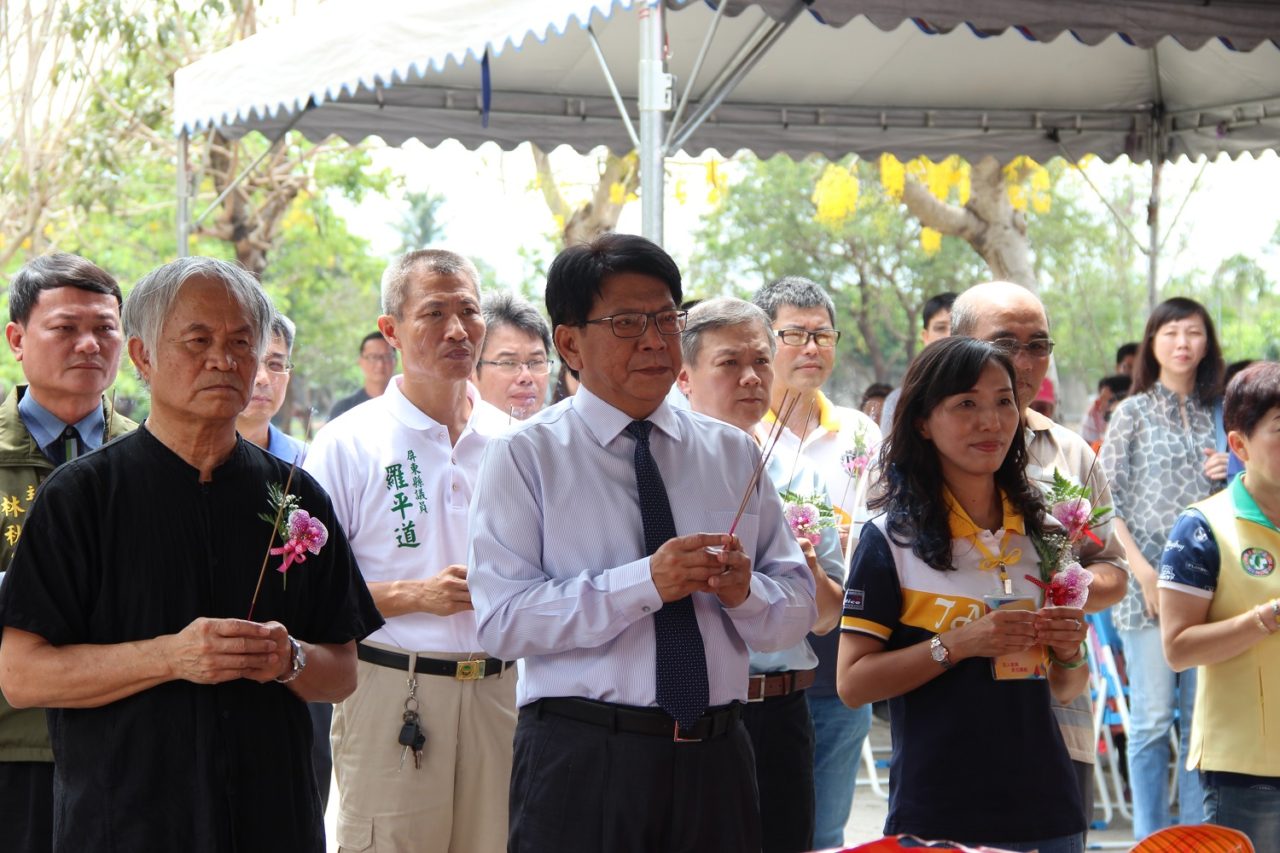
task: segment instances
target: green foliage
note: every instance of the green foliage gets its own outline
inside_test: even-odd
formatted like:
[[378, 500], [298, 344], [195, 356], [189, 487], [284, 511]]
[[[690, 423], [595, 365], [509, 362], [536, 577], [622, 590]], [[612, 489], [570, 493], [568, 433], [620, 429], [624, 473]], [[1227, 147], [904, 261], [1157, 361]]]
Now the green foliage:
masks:
[[362, 382], [355, 359], [359, 341], [374, 328], [381, 310], [379, 285], [385, 262], [371, 253], [367, 241], [350, 233], [344, 220], [335, 214], [325, 195], [299, 197], [283, 224], [281, 237], [262, 281], [278, 308], [298, 326], [292, 362], [296, 365], [289, 390], [302, 409], [312, 407], [325, 412], [334, 400], [348, 393]]
[[920, 246], [920, 225], [881, 188], [874, 164], [857, 164], [860, 191], [856, 213], [837, 226], [818, 222], [812, 195], [827, 161], [816, 157], [797, 162], [781, 156], [765, 161], [743, 158], [741, 174], [726, 190], [717, 209], [703, 218], [690, 268], [688, 292], [701, 297], [725, 294], [748, 298], [764, 284], [785, 275], [803, 275], [826, 286], [837, 307], [837, 324], [843, 331], [831, 386], [846, 399], [856, 398], [867, 383], [900, 376], [919, 345], [920, 309], [928, 298], [942, 291], [958, 290], [979, 278], [986, 266], [959, 240], [943, 239], [941, 251], [929, 256]]
[[[1114, 372], [1114, 352], [1121, 343], [1140, 338], [1146, 314], [1147, 292], [1144, 255], [1125, 232], [1062, 160], [1053, 160], [1047, 165], [1052, 178], [1050, 207], [1046, 213], [1028, 215], [1028, 235], [1041, 297], [1050, 320], [1051, 334], [1057, 344], [1054, 354], [1060, 381], [1079, 380], [1092, 392], [1098, 379]], [[1130, 175], [1115, 188], [1114, 206], [1127, 219], [1145, 214], [1145, 187], [1139, 187]]]
[[445, 200], [444, 197], [429, 190], [424, 192], [407, 192], [404, 197], [405, 208], [401, 220], [397, 225], [397, 231], [401, 239], [401, 252], [409, 252], [428, 247], [442, 238], [445, 230], [439, 219], [439, 211]]
[[[97, 86], [77, 124], [74, 140], [62, 156], [80, 167], [74, 182], [62, 188], [43, 214], [39, 238], [0, 270], [10, 275], [31, 255], [57, 249], [84, 255], [117, 277], [126, 294], [144, 274], [176, 257], [175, 147], [172, 135], [172, 73], [201, 53], [226, 44], [253, 13], [248, 0], [185, 2], [177, 0], [85, 0], [62, 9], [60, 23], [88, 53], [101, 43], [120, 44], [119, 61], [105, 68], [73, 63], [54, 69], [54, 75], [95, 75]], [[385, 193], [394, 181], [387, 171], [373, 171], [366, 151], [340, 145], [316, 146], [296, 134], [284, 143], [294, 170], [307, 176], [309, 188], [297, 194], [279, 221], [262, 281], [277, 303], [299, 326], [293, 361], [298, 365], [289, 393], [300, 405], [326, 409], [331, 400], [360, 384], [354, 356], [359, 339], [372, 329], [379, 313], [378, 286], [385, 261], [372, 255], [366, 241], [354, 236], [329, 203], [338, 196], [357, 203], [369, 192]], [[138, 420], [148, 413], [147, 393], [126, 360], [115, 385], [120, 408]], [[191, 253], [234, 260], [237, 254], [231, 242], [198, 235], [191, 244]], [[256, 135], [237, 142], [240, 169], [268, 148], [269, 141]], [[192, 215], [202, 212], [217, 193], [206, 172], [192, 205]], [[8, 358], [0, 366], [0, 380], [8, 385], [21, 380], [20, 365]], [[193, 140], [192, 164], [204, 163], [207, 140]]]

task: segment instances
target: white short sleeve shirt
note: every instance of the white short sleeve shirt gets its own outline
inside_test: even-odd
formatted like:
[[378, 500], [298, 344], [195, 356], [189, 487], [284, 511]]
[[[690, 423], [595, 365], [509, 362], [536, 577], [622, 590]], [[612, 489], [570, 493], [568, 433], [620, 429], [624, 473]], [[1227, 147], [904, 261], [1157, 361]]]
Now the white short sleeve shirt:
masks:
[[[475, 386], [466, 386], [473, 413], [456, 444], [451, 445], [447, 428], [427, 416], [405, 397], [400, 388], [403, 376], [395, 376], [384, 394], [352, 409], [320, 430], [308, 453], [304, 467], [328, 491], [366, 583], [430, 578], [451, 564], [466, 564], [468, 549], [468, 516], [470, 501], [483, 450], [489, 438], [509, 429], [509, 417], [481, 399]], [[417, 612], [388, 618], [385, 625], [367, 639], [418, 652], [478, 652], [474, 612], [467, 611], [448, 617]]]

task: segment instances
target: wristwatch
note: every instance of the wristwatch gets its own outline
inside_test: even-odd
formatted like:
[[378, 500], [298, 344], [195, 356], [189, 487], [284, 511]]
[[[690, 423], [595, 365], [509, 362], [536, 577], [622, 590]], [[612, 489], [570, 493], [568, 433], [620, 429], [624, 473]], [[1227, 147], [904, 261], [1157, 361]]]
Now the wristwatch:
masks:
[[945, 670], [952, 668], [953, 664], [950, 658], [950, 652], [942, 642], [940, 635], [936, 635], [930, 641], [929, 648], [931, 657], [935, 661]]
[[296, 679], [302, 672], [306, 665], [306, 656], [301, 644], [290, 635], [288, 639], [291, 649], [291, 654], [292, 666], [290, 671], [284, 675], [274, 679], [279, 683], [286, 684]]

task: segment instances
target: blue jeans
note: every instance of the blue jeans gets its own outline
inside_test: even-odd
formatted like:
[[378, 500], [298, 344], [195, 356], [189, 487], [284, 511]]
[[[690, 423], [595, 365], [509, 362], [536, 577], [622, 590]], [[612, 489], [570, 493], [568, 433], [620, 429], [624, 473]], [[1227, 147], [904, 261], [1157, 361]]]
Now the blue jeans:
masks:
[[1248, 835], [1257, 851], [1280, 851], [1280, 789], [1265, 779], [1258, 779], [1258, 784], [1252, 786], [1226, 785], [1213, 781], [1213, 774], [1204, 774], [1203, 778], [1205, 822], [1240, 830]]
[[853, 708], [846, 707], [838, 696], [809, 696], [808, 700], [815, 736], [815, 819], [814, 848], [821, 849], [844, 846], [844, 830], [849, 818], [863, 743], [871, 727], [872, 717], [870, 705]]
[[1169, 807], [1170, 734], [1174, 721], [1174, 708], [1178, 709], [1180, 733], [1178, 761], [1179, 824], [1203, 823], [1203, 795], [1198, 771], [1185, 769], [1195, 692], [1195, 669], [1176, 675], [1165, 660], [1158, 626], [1143, 629], [1118, 631], [1124, 652], [1129, 684], [1130, 729], [1128, 734], [1127, 755], [1134, 820], [1134, 837], [1140, 840], [1173, 823]]

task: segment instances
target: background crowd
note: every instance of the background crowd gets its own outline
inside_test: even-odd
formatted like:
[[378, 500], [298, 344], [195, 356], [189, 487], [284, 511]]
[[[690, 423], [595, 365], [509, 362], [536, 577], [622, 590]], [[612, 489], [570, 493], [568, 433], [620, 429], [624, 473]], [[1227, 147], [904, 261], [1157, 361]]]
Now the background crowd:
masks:
[[[0, 832], [5, 850], [90, 849], [324, 849], [323, 811], [335, 807], [340, 850], [804, 850], [842, 845], [872, 703], [888, 699], [894, 746], [887, 830], [1044, 853], [1082, 850], [1092, 816], [1095, 746], [1085, 614], [1112, 620], [1124, 647], [1132, 718], [1126, 752], [1136, 835], [1203, 820], [1245, 830], [1260, 850], [1280, 849], [1276, 765], [1280, 674], [1278, 604], [1280, 366], [1243, 364], [1229, 386], [1212, 317], [1193, 299], [1169, 298], [1149, 316], [1141, 341], [1123, 345], [1076, 432], [1057, 423], [1051, 317], [1033, 292], [1010, 282], [979, 283], [925, 303], [918, 354], [899, 389], [874, 384], [850, 407], [826, 394], [842, 333], [829, 292], [804, 276], [781, 276], [745, 299], [686, 300], [681, 271], [662, 249], [638, 237], [608, 234], [560, 253], [547, 271], [546, 311], [508, 293], [485, 293], [475, 264], [447, 250], [409, 251], [384, 272], [377, 329], [352, 342], [364, 384], [292, 437], [273, 424], [286, 399], [299, 329], [238, 266], [200, 257], [157, 267], [125, 299], [110, 274], [76, 255], [45, 255], [24, 267], [10, 285], [8, 343], [26, 378], [0, 406], [0, 469], [5, 531], [0, 598]], [[124, 351], [151, 394], [144, 424], [119, 417], [110, 391]], [[1087, 596], [1053, 598], [1059, 560], [1089, 577]], [[1073, 500], [1106, 510], [1079, 523], [1059, 511]], [[332, 771], [340, 801], [326, 803]]]

